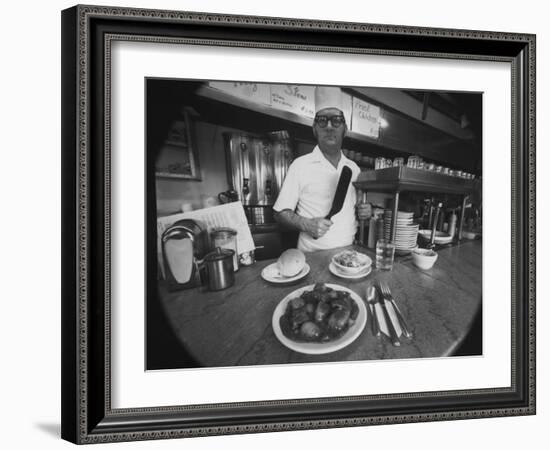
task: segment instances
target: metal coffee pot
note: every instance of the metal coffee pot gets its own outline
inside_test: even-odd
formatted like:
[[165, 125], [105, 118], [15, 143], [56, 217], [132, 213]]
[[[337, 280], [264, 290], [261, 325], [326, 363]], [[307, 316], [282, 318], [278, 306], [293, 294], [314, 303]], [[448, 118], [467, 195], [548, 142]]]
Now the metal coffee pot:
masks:
[[209, 253], [205, 256], [204, 261], [208, 278], [208, 286], [209, 290], [214, 291], [225, 289], [233, 285], [235, 280], [234, 275], [234, 267], [233, 259], [235, 254], [234, 250], [217, 247], [215, 251]]

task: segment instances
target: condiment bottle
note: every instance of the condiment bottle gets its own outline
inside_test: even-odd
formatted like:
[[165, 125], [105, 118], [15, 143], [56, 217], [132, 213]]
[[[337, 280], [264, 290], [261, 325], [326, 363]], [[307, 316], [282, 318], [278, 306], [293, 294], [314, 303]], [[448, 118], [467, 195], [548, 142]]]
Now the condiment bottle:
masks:
[[380, 239], [384, 239], [384, 219], [380, 218], [377, 218], [376, 223], [376, 241]]
[[373, 214], [370, 219], [369, 223], [368, 240], [367, 247], [370, 248], [375, 248], [376, 242], [376, 216]]
[[456, 231], [457, 215], [456, 216], [455, 211], [453, 208], [449, 221], [448, 234], [453, 238]]
[[442, 231], [443, 231], [443, 225], [445, 221], [445, 213], [442, 209], [440, 212], [439, 218], [438, 216], [437, 230]]

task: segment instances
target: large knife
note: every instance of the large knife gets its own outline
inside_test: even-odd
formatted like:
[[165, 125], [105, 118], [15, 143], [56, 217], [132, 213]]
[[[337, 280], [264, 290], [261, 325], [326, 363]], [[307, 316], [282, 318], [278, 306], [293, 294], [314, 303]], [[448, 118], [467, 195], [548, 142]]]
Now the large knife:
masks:
[[331, 208], [325, 219], [329, 219], [329, 220], [341, 210], [343, 206], [350, 182], [351, 182], [352, 172], [348, 166], [344, 166], [342, 169], [337, 186], [333, 200]]
[[[325, 218], [329, 220], [342, 209], [351, 179], [352, 173], [351, 169], [347, 166], [344, 166], [342, 169], [337, 186], [333, 199], [332, 205], [330, 211], [325, 217]], [[318, 239], [316, 236], [314, 239]]]

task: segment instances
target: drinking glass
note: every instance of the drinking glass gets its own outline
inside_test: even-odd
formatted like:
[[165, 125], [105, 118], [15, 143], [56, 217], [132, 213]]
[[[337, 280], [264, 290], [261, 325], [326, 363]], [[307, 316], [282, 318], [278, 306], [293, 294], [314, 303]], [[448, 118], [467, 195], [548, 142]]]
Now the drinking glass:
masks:
[[393, 161], [393, 167], [400, 167], [404, 165], [404, 158], [402, 157], [395, 157]]
[[395, 244], [385, 239], [379, 239], [376, 244], [376, 268], [382, 270], [392, 270], [393, 266], [394, 257], [395, 251]]

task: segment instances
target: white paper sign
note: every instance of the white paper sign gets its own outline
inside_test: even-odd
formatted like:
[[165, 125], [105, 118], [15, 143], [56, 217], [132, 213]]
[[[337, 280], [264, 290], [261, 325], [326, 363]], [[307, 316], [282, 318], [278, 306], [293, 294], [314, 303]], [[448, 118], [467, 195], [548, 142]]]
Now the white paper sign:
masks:
[[360, 134], [377, 139], [379, 137], [380, 119], [380, 108], [357, 98], [353, 97], [352, 118], [351, 130]]
[[239, 82], [226, 82], [210, 81], [209, 86], [227, 93], [233, 96], [261, 104], [270, 105], [270, 84]]
[[352, 104], [353, 100], [352, 96], [348, 94], [343, 92], [342, 95], [342, 111], [345, 118], [346, 123], [349, 129], [351, 127], [352, 119]]
[[298, 115], [307, 117], [314, 118], [315, 114], [314, 91], [314, 86], [292, 85], [271, 85], [271, 103], [272, 107], [294, 113]]

